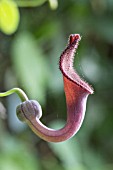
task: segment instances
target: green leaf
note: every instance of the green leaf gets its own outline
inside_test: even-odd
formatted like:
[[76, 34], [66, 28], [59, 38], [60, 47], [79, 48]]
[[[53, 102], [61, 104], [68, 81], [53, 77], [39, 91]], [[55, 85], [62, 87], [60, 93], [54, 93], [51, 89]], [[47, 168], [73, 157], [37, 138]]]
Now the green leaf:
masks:
[[1, 0], [0, 3], [0, 29], [6, 34], [11, 34], [15, 32], [18, 26], [20, 17], [18, 8], [15, 2], [11, 0]]
[[47, 65], [46, 57], [42, 54], [41, 48], [37, 45], [35, 40], [33, 36], [29, 33], [28, 32], [24, 32], [24, 33], [19, 34], [15, 39], [13, 43], [12, 50], [12, 58], [15, 70], [19, 80], [20, 80], [21, 84], [21, 86], [25, 89], [28, 94], [32, 99], [37, 98], [39, 99], [37, 100], [43, 103], [44, 103], [45, 97], [45, 92], [47, 87], [48, 81], [48, 75], [49, 71]]

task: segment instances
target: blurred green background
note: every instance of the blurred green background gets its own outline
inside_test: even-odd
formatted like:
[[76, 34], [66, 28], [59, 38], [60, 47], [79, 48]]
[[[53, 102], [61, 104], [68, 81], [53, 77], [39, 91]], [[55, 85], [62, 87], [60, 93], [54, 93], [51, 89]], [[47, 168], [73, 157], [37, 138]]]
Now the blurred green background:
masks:
[[[11, 23], [3, 20], [7, 26], [2, 27], [2, 23], [0, 26], [1, 29], [0, 34], [0, 91], [2, 92], [14, 87], [20, 87], [28, 94], [29, 98], [38, 100], [42, 106], [43, 112], [42, 122], [50, 127], [61, 127], [65, 124], [66, 118], [66, 110], [65, 97], [63, 87], [62, 76], [58, 68], [58, 63], [61, 52], [63, 51], [66, 45], [69, 35], [73, 33], [79, 33], [82, 37], [75, 59], [75, 66], [80, 75], [94, 87], [95, 93], [88, 98], [86, 116], [80, 131], [71, 139], [65, 142], [56, 144], [46, 142], [37, 137], [30, 129], [29, 127], [18, 120], [15, 113], [16, 106], [21, 102], [15, 94], [5, 98], [0, 98], [0, 170], [23, 170], [21, 169], [33, 170], [113, 170], [113, 0], [59, 0], [58, 2], [55, 0], [48, 1], [44, 0], [32, 0], [32, 3], [29, 5], [27, 0], [21, 5], [22, 0], [14, 0], [18, 4], [17, 9], [17, 20], [11, 28], [14, 32], [6, 29], [4, 28], [9, 28]], [[2, 14], [0, 14], [0, 21], [2, 21]], [[39, 2], [33, 6], [34, 1]], [[9, 17], [7, 21], [10, 21], [10, 16], [8, 12]]]

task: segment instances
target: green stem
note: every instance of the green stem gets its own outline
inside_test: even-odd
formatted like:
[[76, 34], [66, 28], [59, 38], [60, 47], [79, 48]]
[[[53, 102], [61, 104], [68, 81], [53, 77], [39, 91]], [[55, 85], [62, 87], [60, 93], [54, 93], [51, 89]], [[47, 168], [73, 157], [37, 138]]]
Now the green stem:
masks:
[[20, 98], [22, 102], [29, 100], [28, 99], [28, 98], [24, 91], [19, 88], [14, 88], [12, 89], [2, 93], [0, 93], [0, 97], [3, 97], [8, 96], [14, 93], [16, 93]]

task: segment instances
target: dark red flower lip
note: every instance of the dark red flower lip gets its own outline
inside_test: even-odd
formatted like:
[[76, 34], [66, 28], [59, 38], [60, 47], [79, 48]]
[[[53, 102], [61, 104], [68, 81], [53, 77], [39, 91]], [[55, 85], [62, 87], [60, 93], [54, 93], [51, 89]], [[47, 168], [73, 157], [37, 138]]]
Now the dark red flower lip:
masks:
[[71, 34], [69, 38], [67, 47], [66, 48], [63, 52], [60, 57], [59, 65], [59, 69], [60, 69], [63, 75], [64, 76], [70, 80], [71, 81], [75, 83], [79, 86], [85, 90], [90, 94], [93, 94], [94, 92], [93, 88], [85, 81], [81, 78], [73, 67], [74, 54], [76, 53], [76, 49], [78, 48], [79, 40], [80, 42], [81, 38], [79, 34]]

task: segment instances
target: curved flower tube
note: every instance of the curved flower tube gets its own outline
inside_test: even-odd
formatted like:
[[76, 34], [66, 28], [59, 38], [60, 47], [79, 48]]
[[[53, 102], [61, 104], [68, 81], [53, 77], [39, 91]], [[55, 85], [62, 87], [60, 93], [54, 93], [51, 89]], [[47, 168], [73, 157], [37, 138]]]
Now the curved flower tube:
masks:
[[[64, 141], [70, 138], [77, 133], [81, 126], [84, 118], [86, 108], [86, 104], [88, 95], [93, 93], [93, 90], [91, 86], [87, 83], [81, 79], [74, 69], [73, 67], [74, 53], [75, 53], [78, 46], [78, 44], [80, 40], [81, 39], [79, 34], [72, 34], [74, 35], [70, 35], [69, 41], [67, 46], [66, 48], [61, 55], [59, 63], [59, 67], [63, 75], [64, 87], [65, 94], [66, 98], [67, 110], [67, 121], [66, 125], [62, 128], [58, 130], [56, 130], [49, 128], [42, 124], [40, 120], [39, 120], [42, 115], [42, 110], [40, 105], [37, 101], [33, 100], [29, 100], [26, 96], [23, 91], [19, 92], [18, 93], [19, 88], [15, 88], [18, 95], [20, 95], [21, 98], [23, 102], [18, 106], [17, 107], [17, 115], [20, 120], [26, 122], [34, 132], [37, 135], [44, 140], [50, 142], [59, 142]], [[1, 93], [0, 96], [4, 96], [8, 95], [14, 92], [15, 90], [11, 90], [5, 93]], [[21, 97], [21, 92], [23, 96], [25, 97]]]

